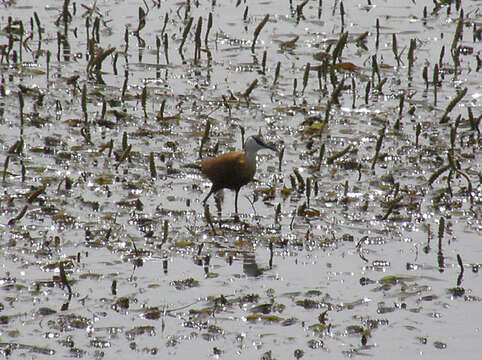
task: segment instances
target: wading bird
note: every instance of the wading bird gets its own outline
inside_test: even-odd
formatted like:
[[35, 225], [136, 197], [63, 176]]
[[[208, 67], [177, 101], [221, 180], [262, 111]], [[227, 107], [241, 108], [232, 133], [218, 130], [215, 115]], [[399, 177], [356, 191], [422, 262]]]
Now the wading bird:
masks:
[[256, 155], [258, 150], [266, 149], [270, 149], [277, 152], [276, 147], [266, 144], [261, 136], [250, 136], [245, 143], [245, 152], [229, 152], [213, 158], [208, 158], [202, 161], [201, 166], [203, 174], [207, 176], [212, 182], [211, 188], [203, 203], [205, 203], [212, 194], [222, 189], [226, 188], [235, 191], [235, 213], [238, 214], [237, 200], [238, 202], [238, 194], [241, 187], [249, 183], [254, 177], [256, 170]]

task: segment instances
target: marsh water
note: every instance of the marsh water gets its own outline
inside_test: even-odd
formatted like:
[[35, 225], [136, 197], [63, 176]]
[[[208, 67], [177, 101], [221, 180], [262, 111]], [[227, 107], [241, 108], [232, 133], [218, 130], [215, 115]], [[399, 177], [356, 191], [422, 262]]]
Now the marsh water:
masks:
[[[2, 183], [0, 202], [0, 350], [4, 358], [76, 358], [317, 359], [321, 358], [478, 359], [481, 351], [482, 285], [479, 271], [482, 263], [481, 179], [482, 1], [169, 1], [61, 1], [3, 0], [0, 4], [0, 136]], [[259, 133], [280, 152], [259, 151], [256, 180], [240, 190], [238, 217], [234, 213], [234, 193], [227, 190], [201, 204], [211, 185], [199, 169], [199, 159], [242, 148], [243, 139]]]

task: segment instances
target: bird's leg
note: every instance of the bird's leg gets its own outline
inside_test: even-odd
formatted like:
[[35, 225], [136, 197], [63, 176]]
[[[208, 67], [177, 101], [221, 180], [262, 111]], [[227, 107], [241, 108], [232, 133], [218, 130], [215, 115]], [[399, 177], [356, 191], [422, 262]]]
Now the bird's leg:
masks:
[[217, 190], [214, 185], [214, 183], [211, 187], [211, 188], [208, 194], [203, 201], [203, 204], [205, 204], [209, 197]]
[[238, 194], [240, 189], [235, 189], [235, 210], [234, 221], [236, 222], [240, 222], [240, 220], [238, 214], [237, 201], [238, 203]]
[[238, 213], [238, 206], [237, 208], [238, 197], [239, 189], [236, 189], [235, 192], [235, 212], [237, 216]]

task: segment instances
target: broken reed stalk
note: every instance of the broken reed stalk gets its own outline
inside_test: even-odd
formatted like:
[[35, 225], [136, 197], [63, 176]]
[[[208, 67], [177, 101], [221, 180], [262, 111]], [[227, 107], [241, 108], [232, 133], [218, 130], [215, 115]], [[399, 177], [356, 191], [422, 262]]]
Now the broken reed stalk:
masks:
[[141, 7], [139, 7], [138, 12], [138, 26], [136, 30], [134, 32], [135, 35], [139, 37], [140, 35], [140, 31], [145, 27], [146, 23], [146, 14], [145, 10]]
[[19, 90], [18, 93], [19, 104], [20, 122], [20, 135], [21, 139], [23, 137], [24, 125], [24, 101], [23, 94], [21, 90]]
[[376, 43], [375, 46], [377, 51], [379, 47], [380, 30], [380, 25], [378, 17], [376, 20]]
[[87, 142], [90, 143], [90, 135], [88, 118], [87, 107], [87, 87], [85, 83], [84, 84], [82, 90], [81, 103], [82, 109], [84, 116], [84, 126], [81, 133], [84, 137]]
[[126, 131], [124, 131], [122, 137], [122, 148], [123, 150], [127, 149], [128, 145], [129, 145], [128, 142], [128, 135]]
[[114, 279], [111, 284], [111, 294], [113, 295], [117, 295], [117, 280]]
[[100, 49], [99, 49], [96, 55], [91, 57], [87, 65], [87, 70], [86, 68], [87, 73], [99, 73], [101, 70], [103, 61], [111, 54], [117, 49], [114, 47], [112, 47], [106, 50]]
[[[464, 268], [461, 256], [458, 253], [457, 256], [457, 261], [460, 268], [460, 272], [458, 277], [457, 280], [457, 286], [460, 287], [462, 283], [463, 280]], [[461, 290], [463, 290], [462, 288]]]
[[188, 21], [184, 29], [182, 37], [181, 43], [178, 50], [181, 55], [182, 55], [182, 51], [189, 32], [193, 22], [193, 17], [189, 17]]
[[417, 148], [419, 144], [419, 138], [421, 131], [421, 124], [419, 123], [417, 123], [416, 127], [416, 131], [415, 144]]
[[290, 173], [290, 177], [291, 189], [294, 190], [295, 190], [297, 186], [296, 185], [296, 178], [292, 175]]
[[222, 95], [223, 103], [224, 107], [228, 110], [228, 116], [230, 120], [232, 117], [232, 111], [231, 106], [225, 95]]
[[306, 65], [303, 77], [303, 85], [302, 94], [304, 94], [304, 92], [307, 86], [309, 77], [310, 69], [310, 64], [309, 61]]
[[269, 20], [269, 16], [270, 15], [266, 14], [262, 21], [259, 23], [254, 32], [253, 40], [251, 48], [251, 51], [254, 52], [256, 42], [261, 31], [268, 21]]
[[42, 30], [40, 20], [38, 15], [37, 12], [34, 11], [34, 19], [37, 26], [38, 33], [39, 47], [42, 40]]
[[480, 135], [479, 125], [482, 119], [482, 115], [477, 118], [474, 117], [471, 107], [469, 107], [467, 108], [468, 114], [468, 118], [470, 123], [470, 127], [471, 131], [475, 131]]
[[168, 236], [169, 224], [168, 220], [164, 220], [163, 227], [163, 238], [162, 242], [163, 244], [167, 242]]
[[281, 205], [279, 202], [277, 206], [276, 205], [275, 214], [275, 224], [279, 224], [279, 220], [281, 213]]
[[165, 30], [168, 23], [169, 17], [168, 13], [166, 12], [164, 20], [164, 22], [161, 32], [161, 37], [165, 34]]
[[265, 75], [266, 66], [267, 56], [267, 52], [265, 49], [263, 53], [262, 64], [262, 74]]
[[106, 110], [107, 104], [105, 98], [103, 98], [102, 101], [102, 105], [100, 121], [103, 122], [105, 119]]
[[46, 78], [47, 82], [46, 84], [47, 88], [49, 88], [49, 84], [50, 70], [50, 62], [51, 54], [50, 50], [47, 50], [46, 59]]
[[165, 109], [166, 99], [164, 99], [161, 104], [160, 109], [156, 117], [158, 121], [163, 121], [164, 119], [164, 113]]
[[94, 39], [95, 43], [100, 43], [100, 18], [97, 16], [94, 21], [94, 24], [92, 30], [92, 39]]
[[[345, 79], [342, 79], [342, 81], [338, 83], [336, 87], [334, 89], [327, 103], [325, 114], [325, 123], [327, 124], [329, 120], [329, 116], [331, 109], [332, 105], [335, 104], [339, 105], [339, 103], [338, 98], [344, 86], [344, 83]], [[320, 131], [320, 135], [321, 137], [321, 133]]]
[[122, 163], [129, 157], [132, 147], [132, 145], [128, 145], [126, 149], [124, 150], [119, 159], [117, 165], [116, 163], [115, 169], [117, 170]]
[[402, 117], [403, 111], [404, 102], [405, 98], [405, 96], [403, 93], [399, 95], [399, 110], [398, 117], [394, 126], [395, 131], [400, 129], [400, 122]]
[[282, 163], [284, 155], [285, 147], [282, 147], [278, 154], [278, 158], [279, 162], [278, 167], [278, 171], [281, 172], [282, 167]]
[[343, 33], [344, 25], [344, 19], [345, 11], [343, 1], [341, 1], [340, 4], [340, 9], [341, 25], [341, 30]]
[[23, 139], [22, 137], [18, 140], [9, 148], [7, 153], [10, 154], [15, 154], [19, 155], [22, 154], [24, 142], [23, 144]]
[[443, 60], [445, 53], [445, 46], [442, 46], [441, 51], [439, 57], [439, 68], [442, 68], [443, 64]]
[[439, 242], [443, 239], [445, 226], [445, 221], [444, 217], [441, 217], [439, 222], [438, 233], [438, 238]]
[[369, 100], [369, 96], [371, 89], [371, 83], [372, 82], [368, 81], [366, 86], [365, 89], [365, 104], [368, 105]]
[[339, 38], [332, 55], [332, 65], [335, 65], [337, 61], [341, 62], [341, 56], [344, 48], [347, 42], [348, 34], [348, 32], [344, 32]]
[[414, 53], [416, 46], [416, 39], [410, 39], [410, 43], [408, 52], [407, 56], [408, 62], [408, 76], [411, 77], [411, 74], [414, 62]]
[[346, 180], [344, 184], [344, 189], [343, 194], [344, 192], [343, 198], [343, 202], [346, 203], [348, 202], [349, 185], [349, 184], [348, 180]]
[[84, 126], [87, 126], [89, 123], [89, 118], [87, 112], [87, 86], [85, 83], [82, 87], [82, 111], [84, 115]]
[[273, 84], [273, 86], [275, 86], [277, 82], [279, 77], [280, 69], [281, 64], [279, 60], [278, 62], [275, 69], [275, 74]]
[[301, 3], [296, 6], [297, 20], [299, 21], [300, 18], [303, 17], [303, 9], [308, 2], [310, 0], [303, 0]]
[[377, 140], [374, 158], [373, 159], [371, 169], [374, 170], [376, 163], [378, 159], [380, 150], [382, 146], [383, 138], [384, 140], [385, 132], [386, 128], [385, 127], [380, 130], [378, 139]]
[[469, 197], [470, 197], [471, 205], [473, 202], [473, 196], [472, 191], [473, 193], [473, 187], [470, 179], [468, 175], [460, 169], [455, 160], [453, 157], [453, 151], [449, 150], [447, 156], [448, 154], [448, 160], [451, 170], [455, 172], [459, 175], [465, 178], [467, 182]]
[[147, 118], [146, 104], [147, 100], [147, 89], [144, 85], [141, 96], [141, 104], [143, 109], [144, 117], [146, 120]]
[[351, 147], [351, 145], [349, 145], [340, 151], [327, 158], [327, 164], [331, 165], [337, 159], [343, 156], [350, 151]]
[[27, 199], [28, 204], [29, 203], [33, 203], [38, 197], [39, 196], [44, 193], [46, 189], [46, 185], [44, 184], [31, 193], [30, 194]]
[[355, 109], [356, 107], [356, 85], [355, 78], [353, 77], [351, 78], [352, 82], [352, 109]]
[[114, 75], [118, 75], [117, 64], [119, 53], [120, 52], [116, 52], [114, 55], [114, 57], [112, 65], [113, 67], [113, 71]]
[[195, 36], [195, 47], [194, 60], [194, 64], [197, 65], [201, 57], [201, 42], [202, 22], [202, 17], [199, 17], [196, 29]]
[[394, 55], [395, 59], [397, 62], [397, 68], [401, 67], [400, 66], [400, 59], [398, 54], [398, 50], [396, 34], [394, 33], [392, 33], [392, 51]]
[[129, 29], [127, 25], [126, 24], [124, 35], [124, 39], [125, 47], [124, 51], [126, 60], [126, 62], [128, 58], [127, 53], [128, 55], [129, 41]]
[[125, 95], [127, 90], [129, 74], [128, 70], [126, 67], [124, 74], [124, 79], [121, 96], [121, 102], [123, 103], [125, 99]]
[[164, 33], [163, 42], [164, 48], [164, 52], [167, 66], [168, 65], [169, 65], [168, 48], [168, 38], [167, 33]]
[[460, 268], [461, 273], [465, 272], [464, 271], [464, 267], [462, 259], [460, 255], [458, 253], [457, 255], [457, 261]]
[[463, 36], [463, 11], [461, 11], [460, 14], [459, 19], [457, 23], [456, 30], [454, 36], [454, 38], [451, 45], [451, 50], [452, 58], [454, 62], [455, 71], [454, 74], [456, 75], [458, 67], [460, 63], [459, 58], [458, 44], [459, 40], [462, 40]]
[[322, 90], [322, 66], [318, 66], [317, 71], [318, 85], [320, 93]]
[[156, 177], [157, 179], [157, 173], [155, 164], [154, 153], [152, 152], [150, 152], [149, 160], [150, 170], [151, 178], [155, 179]]
[[325, 144], [323, 143], [320, 148], [319, 154], [318, 156], [317, 167], [317, 171], [319, 171], [320, 170], [322, 161], [324, 156], [325, 150]]
[[455, 96], [447, 106], [443, 115], [440, 121], [440, 123], [445, 123], [449, 121], [448, 115], [453, 109], [462, 99], [466, 94], [469, 88], [465, 88], [461, 91], [457, 92], [456, 96]]
[[247, 5], [246, 7], [243, 14], [243, 21], [246, 22], [247, 20], [249, 8]]
[[240, 132], [241, 134], [242, 146], [244, 149], [245, 141], [245, 127], [241, 125], [239, 125]]
[[434, 69], [433, 77], [434, 95], [434, 105], [436, 108], [437, 104], [437, 90], [439, 79], [439, 69], [438, 64], [435, 64]]
[[5, 186], [5, 184], [6, 176], [8, 168], [10, 157], [10, 155], [8, 155], [5, 160], [4, 164], [3, 177], [2, 181]]
[[308, 177], [306, 180], [306, 191], [307, 205], [309, 208], [310, 204], [311, 190], [311, 177]]
[[374, 77], [376, 73], [379, 84], [381, 82], [381, 78], [377, 61], [376, 55], [373, 55], [372, 58], [372, 83], [375, 84]]
[[375, 88], [375, 89], [378, 93], [382, 93], [383, 91], [383, 89], [382, 89], [384, 85], [387, 81], [387, 78], [383, 78], [377, 85]]
[[60, 62], [61, 46], [61, 42], [62, 34], [58, 32], [57, 33], [57, 62]]
[[69, 295], [71, 296], [72, 294], [72, 290], [67, 278], [64, 268], [63, 262], [61, 262], [59, 263], [60, 275], [61, 281], [64, 286], [67, 287]]
[[443, 173], [451, 168], [451, 166], [452, 165], [448, 164], [446, 165], [445, 165], [436, 170], [430, 177], [427, 184], [432, 185], [435, 180]]
[[425, 65], [422, 72], [422, 77], [425, 83], [425, 88], [427, 91], [429, 87], [428, 76], [428, 67]]
[[388, 218], [396, 207], [397, 207], [402, 199], [402, 197], [400, 196], [398, 197], [397, 197], [387, 203], [388, 207], [387, 211], [384, 216], [381, 217], [381, 220], [387, 220]]
[[208, 46], [208, 37], [213, 24], [213, 17], [212, 12], [210, 12], [208, 18], [207, 28], [204, 41], [205, 43], [206, 49]]
[[305, 189], [305, 182], [302, 176], [297, 168], [294, 168], [293, 171], [295, 175], [298, 182], [298, 192], [303, 193]]
[[20, 19], [19, 22], [19, 33], [20, 37], [19, 42], [19, 63], [22, 64], [23, 62], [23, 49], [24, 41], [23, 43], [24, 29], [23, 23]]
[[156, 35], [156, 64], [159, 65], [160, 61], [160, 48], [161, 42], [160, 38]]
[[22, 219], [26, 213], [27, 209], [28, 209], [28, 205], [25, 205], [19, 213], [13, 218], [8, 221], [8, 225], [11, 226], [15, 225], [18, 221]]
[[258, 83], [258, 79], [255, 79], [244, 92], [244, 93], [241, 95], [247, 99], [249, 97], [251, 93], [257, 85]]
[[[443, 173], [448, 170], [457, 174], [465, 178], [467, 182], [468, 190], [469, 195], [471, 203], [473, 203], [473, 195], [472, 193], [473, 189], [471, 181], [467, 174], [460, 169], [456, 163], [455, 159], [453, 157], [453, 152], [451, 149], [447, 152], [448, 164], [441, 167], [434, 172], [430, 177], [428, 181], [430, 187], [436, 179]], [[450, 175], [449, 178], [450, 180]]]
[[188, 20], [187, 19], [191, 10], [191, 4], [190, 0], [189, 0], [185, 3], [185, 7], [184, 20]]

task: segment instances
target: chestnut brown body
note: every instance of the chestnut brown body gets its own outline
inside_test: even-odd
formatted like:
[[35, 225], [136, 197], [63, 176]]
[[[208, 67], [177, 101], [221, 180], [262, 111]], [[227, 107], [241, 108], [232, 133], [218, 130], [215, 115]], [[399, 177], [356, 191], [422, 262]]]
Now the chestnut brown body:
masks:
[[212, 182], [212, 187], [204, 202], [208, 199], [211, 194], [225, 188], [236, 191], [235, 207], [237, 213], [237, 199], [240, 188], [250, 182], [253, 178], [256, 171], [256, 166], [250, 166], [245, 160], [245, 152], [230, 152], [214, 158], [207, 158], [201, 163], [202, 171]]

